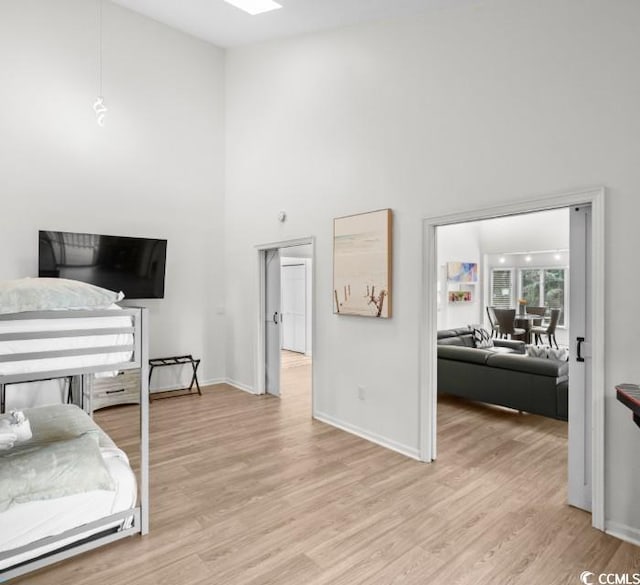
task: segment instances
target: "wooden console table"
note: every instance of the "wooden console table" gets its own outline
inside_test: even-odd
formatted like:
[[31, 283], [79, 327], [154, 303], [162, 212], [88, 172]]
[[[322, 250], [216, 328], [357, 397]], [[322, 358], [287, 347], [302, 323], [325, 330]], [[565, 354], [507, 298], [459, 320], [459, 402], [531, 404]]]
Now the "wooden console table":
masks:
[[[193, 371], [191, 381], [189, 387], [165, 391], [168, 395], [155, 397], [154, 399], [167, 398], [174, 396], [202, 395], [197, 376], [197, 370], [201, 360], [192, 357], [194, 356], [190, 355], [175, 356], [149, 359], [149, 387], [151, 383], [151, 378], [153, 371], [156, 367], [172, 366], [190, 364]], [[171, 392], [181, 391], [184, 393], [177, 395], [172, 395]], [[198, 391], [193, 391], [194, 383]]]

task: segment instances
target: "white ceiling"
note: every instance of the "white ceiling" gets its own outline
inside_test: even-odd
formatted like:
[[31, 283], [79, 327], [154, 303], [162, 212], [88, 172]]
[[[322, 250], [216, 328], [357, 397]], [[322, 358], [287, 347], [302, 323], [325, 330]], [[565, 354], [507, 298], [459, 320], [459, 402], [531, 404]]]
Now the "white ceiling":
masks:
[[243, 12], [222, 0], [111, 0], [115, 3], [221, 47], [227, 48], [317, 31], [342, 27], [362, 22], [414, 15], [431, 10], [471, 2], [475, 0], [278, 0], [283, 8], [253, 16]]

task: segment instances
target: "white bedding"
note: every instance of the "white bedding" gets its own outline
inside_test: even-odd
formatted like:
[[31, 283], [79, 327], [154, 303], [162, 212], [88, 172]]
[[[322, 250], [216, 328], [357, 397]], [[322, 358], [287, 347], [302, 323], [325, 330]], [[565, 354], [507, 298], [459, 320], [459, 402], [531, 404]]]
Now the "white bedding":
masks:
[[[54, 358], [0, 362], [0, 376], [36, 372], [66, 370], [77, 368], [107, 365], [125, 362], [131, 359], [132, 351]], [[0, 321], [0, 333], [11, 333], [59, 331], [78, 329], [93, 329], [127, 327], [133, 325], [131, 316], [114, 315], [105, 317], [13, 320]], [[75, 337], [51, 339], [40, 339], [9, 341], [0, 341], [0, 355], [6, 355], [55, 350], [128, 345], [133, 343], [133, 334], [110, 335]]]
[[[45, 501], [37, 501], [14, 505], [8, 510], [0, 515], [0, 552], [7, 551], [27, 544], [48, 536], [56, 535], [68, 530], [115, 513], [133, 508], [136, 502], [137, 488], [135, 476], [129, 466], [127, 456], [110, 441], [101, 440], [101, 452], [108, 470], [116, 485], [116, 491], [97, 490]], [[44, 547], [0, 562], [0, 570], [58, 548], [82, 537], [76, 537], [48, 547]], [[88, 536], [93, 533], [88, 531], [83, 537]], [[112, 525], [121, 525], [121, 521]]]

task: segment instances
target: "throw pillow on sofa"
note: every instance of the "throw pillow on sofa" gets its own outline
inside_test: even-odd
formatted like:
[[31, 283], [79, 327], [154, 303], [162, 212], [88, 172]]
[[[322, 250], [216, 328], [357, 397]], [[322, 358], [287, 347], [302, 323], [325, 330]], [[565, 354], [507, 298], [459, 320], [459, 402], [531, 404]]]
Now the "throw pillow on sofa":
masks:
[[558, 348], [554, 348], [550, 347], [547, 355], [548, 359], [559, 361], [569, 361], [569, 355], [568, 348], [562, 347]]
[[526, 345], [526, 354], [530, 357], [544, 358], [559, 361], [568, 361], [569, 357], [568, 348], [562, 347], [557, 349], [546, 345]]
[[543, 358], [547, 358], [549, 346], [539, 345], [526, 345], [526, 352], [527, 356], [532, 357]]
[[474, 345], [476, 348], [483, 349], [495, 347], [493, 341], [489, 332], [482, 328], [473, 328], [473, 335]]

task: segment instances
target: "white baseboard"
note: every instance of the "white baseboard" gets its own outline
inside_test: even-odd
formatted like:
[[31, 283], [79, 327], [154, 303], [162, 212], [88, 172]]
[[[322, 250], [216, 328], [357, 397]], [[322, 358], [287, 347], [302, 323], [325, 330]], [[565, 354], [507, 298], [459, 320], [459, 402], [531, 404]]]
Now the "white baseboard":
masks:
[[[256, 395], [252, 387], [242, 383], [226, 378], [213, 378], [215, 379], [203, 380], [204, 381], [199, 380], [200, 387], [202, 388], [206, 386], [220, 384], [226, 384], [245, 392]], [[150, 394], [156, 393], [160, 393], [175, 390], [183, 389], [184, 386], [177, 384], [175, 385], [164, 386], [150, 389]]]
[[226, 378], [222, 382], [242, 391], [252, 394], [257, 395], [252, 386], [247, 385], [237, 381]]
[[[183, 389], [186, 387], [179, 384], [170, 385], [159, 387], [154, 387], [153, 389], [149, 389], [150, 394], [156, 393], [160, 393], [175, 390]], [[217, 379], [203, 380], [198, 380], [199, 384], [201, 388], [205, 386], [224, 383], [227, 381], [223, 378], [215, 378]], [[194, 386], [195, 389], [195, 383]]]
[[316, 411], [313, 417], [320, 421], [352, 434], [381, 446], [399, 453], [413, 459], [420, 460], [419, 451], [417, 448], [407, 446], [363, 429], [335, 418], [330, 415]]
[[605, 521], [605, 532], [610, 535], [640, 547], [640, 529], [631, 527], [624, 524], [612, 521]]

